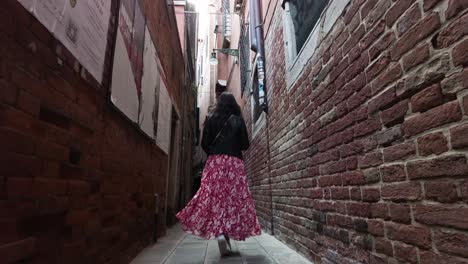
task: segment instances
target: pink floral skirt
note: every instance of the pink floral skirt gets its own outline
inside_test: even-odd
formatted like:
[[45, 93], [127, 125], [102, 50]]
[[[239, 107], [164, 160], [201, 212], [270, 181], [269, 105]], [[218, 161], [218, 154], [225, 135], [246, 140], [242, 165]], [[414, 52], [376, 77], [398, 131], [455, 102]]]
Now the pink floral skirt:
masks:
[[243, 161], [235, 157], [224, 155], [210, 155], [205, 166], [202, 177], [201, 186], [197, 193], [184, 209], [176, 215], [182, 224], [184, 231], [207, 239], [214, 238], [222, 234], [226, 235], [235, 240], [244, 240], [248, 237], [261, 234], [261, 228], [257, 218], [254, 203], [249, 189]]

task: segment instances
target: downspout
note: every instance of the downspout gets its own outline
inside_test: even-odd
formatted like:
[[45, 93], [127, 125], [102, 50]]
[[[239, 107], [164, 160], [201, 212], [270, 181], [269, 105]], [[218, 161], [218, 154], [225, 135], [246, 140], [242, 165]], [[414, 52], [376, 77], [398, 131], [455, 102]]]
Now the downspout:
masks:
[[260, 0], [252, 0], [253, 2], [254, 21], [253, 21], [255, 28], [255, 33], [257, 53], [257, 65], [259, 85], [259, 100], [262, 107], [266, 114], [268, 111], [268, 104], [266, 99], [266, 95], [264, 87], [265, 87], [265, 57], [264, 50], [263, 27], [263, 20], [262, 15], [260, 9]]
[[265, 132], [266, 130], [267, 161], [268, 177], [270, 193], [270, 203], [271, 217], [270, 221], [271, 227], [271, 234], [274, 235], [274, 219], [273, 208], [272, 177], [271, 160], [270, 143], [269, 126], [268, 103], [266, 94], [264, 89], [266, 80], [265, 71], [264, 34], [263, 36], [263, 20], [261, 12], [260, 4], [260, 0], [253, 0], [253, 18], [254, 20], [250, 22], [254, 24], [255, 28], [257, 55], [257, 65], [259, 84], [259, 97], [260, 103], [265, 114], [266, 127]]
[[[264, 54], [264, 50], [263, 29], [263, 23], [262, 15], [260, 11], [260, 0], [253, 0], [254, 8], [254, 12], [255, 22], [254, 20], [255, 25], [255, 29], [257, 44], [257, 54], [262, 57], [262, 62], [263, 62]], [[261, 67], [263, 68], [263, 63], [262, 63]], [[260, 69], [260, 64], [259, 67]]]

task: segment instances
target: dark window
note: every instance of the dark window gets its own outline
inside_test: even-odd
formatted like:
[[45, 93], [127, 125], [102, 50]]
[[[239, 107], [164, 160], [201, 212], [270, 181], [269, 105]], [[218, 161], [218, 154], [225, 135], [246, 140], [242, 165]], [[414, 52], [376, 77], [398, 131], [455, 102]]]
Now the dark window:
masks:
[[289, 8], [291, 17], [294, 25], [297, 53], [299, 53], [304, 45], [310, 34], [314, 28], [319, 19], [322, 12], [325, 8], [329, 2], [329, 0], [289, 0]]
[[253, 78], [252, 89], [254, 101], [254, 107], [253, 111], [254, 123], [258, 120], [262, 113], [262, 108], [260, 104], [259, 91], [259, 86], [258, 71], [256, 68]]

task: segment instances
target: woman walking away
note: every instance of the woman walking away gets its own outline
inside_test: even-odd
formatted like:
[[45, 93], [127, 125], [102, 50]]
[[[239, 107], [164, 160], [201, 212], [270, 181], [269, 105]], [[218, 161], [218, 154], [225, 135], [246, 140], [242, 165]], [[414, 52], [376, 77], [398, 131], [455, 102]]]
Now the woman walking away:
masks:
[[239, 240], [244, 240], [248, 237], [262, 234], [256, 214], [252, 197], [248, 187], [247, 177], [245, 172], [242, 151], [248, 149], [249, 141], [245, 123], [241, 115], [240, 108], [232, 94], [224, 92], [220, 96], [213, 114], [206, 120], [203, 132], [202, 147], [208, 156], [202, 176], [201, 187], [193, 198], [184, 209], [179, 212], [177, 216], [186, 232], [208, 239], [217, 238], [221, 256], [229, 254], [228, 245], [231, 249], [230, 239]]

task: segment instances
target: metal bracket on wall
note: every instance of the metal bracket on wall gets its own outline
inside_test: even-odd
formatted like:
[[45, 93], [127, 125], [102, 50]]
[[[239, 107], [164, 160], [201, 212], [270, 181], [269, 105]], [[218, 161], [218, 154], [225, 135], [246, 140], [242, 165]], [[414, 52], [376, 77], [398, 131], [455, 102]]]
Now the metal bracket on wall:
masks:
[[[225, 13], [217, 12], [209, 12], [206, 14], [211, 15], [221, 15], [225, 14], [234, 15], [240, 15], [240, 12], [229, 12]], [[179, 13], [183, 14], [181, 13], [190, 14], [200, 14], [200, 12], [196, 11], [177, 11], [174, 13]]]
[[238, 49], [214, 49], [212, 50], [216, 50], [227, 55], [229, 55], [237, 57], [239, 56], [239, 52]]

